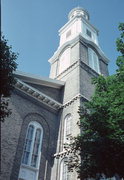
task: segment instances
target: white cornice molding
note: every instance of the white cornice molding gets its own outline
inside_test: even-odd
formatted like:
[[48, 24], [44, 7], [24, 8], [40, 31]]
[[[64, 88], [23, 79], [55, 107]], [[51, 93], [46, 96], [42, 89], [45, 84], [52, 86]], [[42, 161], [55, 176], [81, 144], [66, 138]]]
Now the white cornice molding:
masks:
[[87, 24], [94, 30], [98, 33], [100, 31], [90, 23], [89, 20], [88, 20], [81, 16], [76, 16], [70, 20], [62, 27], [61, 27], [59, 31], [58, 30], [60, 36], [61, 34], [62, 33], [70, 26], [76, 21], [81, 18], [82, 20], [83, 21]]
[[48, 61], [49, 62], [52, 64], [53, 63], [57, 60], [58, 60], [59, 57], [64, 48], [71, 46], [69, 47], [71, 48], [79, 42], [80, 42], [85, 45], [87, 46], [90, 45], [94, 48], [101, 57], [103, 61], [105, 61], [108, 65], [109, 60], [101, 49], [100, 46], [99, 46], [92, 41], [88, 40], [82, 36], [81, 32], [79, 35], [78, 35], [73, 39], [69, 41], [68, 41], [65, 43], [60, 47], [59, 46], [57, 50], [54, 54]]
[[15, 88], [34, 98], [39, 101], [46, 105], [55, 110], [57, 110], [61, 108], [62, 108], [62, 104], [56, 101], [43, 93], [36, 89], [30, 86], [23, 82], [18, 79], [16, 79], [16, 81]]

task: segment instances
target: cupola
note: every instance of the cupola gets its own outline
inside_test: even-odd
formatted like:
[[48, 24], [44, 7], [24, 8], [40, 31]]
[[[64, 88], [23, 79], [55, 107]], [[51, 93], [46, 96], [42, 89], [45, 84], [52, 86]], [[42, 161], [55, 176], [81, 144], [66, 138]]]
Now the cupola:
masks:
[[89, 13], [84, 9], [80, 7], [75, 7], [77, 8], [72, 9], [69, 14], [68, 17], [69, 21], [70, 20], [76, 17], [82, 17], [86, 19], [87, 20], [89, 20]]

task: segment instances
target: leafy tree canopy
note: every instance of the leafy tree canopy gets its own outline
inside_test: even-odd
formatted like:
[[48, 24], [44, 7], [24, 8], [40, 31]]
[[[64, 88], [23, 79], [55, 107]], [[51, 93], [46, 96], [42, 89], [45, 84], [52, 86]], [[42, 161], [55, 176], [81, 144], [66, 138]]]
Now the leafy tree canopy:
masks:
[[11, 94], [11, 92], [14, 86], [15, 81], [13, 73], [16, 69], [17, 65], [15, 61], [16, 60], [18, 55], [13, 52], [12, 51], [12, 47], [7, 45], [7, 40], [6, 40], [3, 35], [1, 38], [0, 45], [1, 46], [0, 51], [1, 56], [0, 61], [0, 120], [3, 121], [4, 121], [5, 117], [6, 117], [10, 114], [10, 110], [8, 108], [8, 99], [7, 99]]
[[72, 157], [76, 158], [76, 154], [80, 155], [81, 159], [80, 161], [73, 160], [73, 158], [70, 158], [69, 166], [71, 170], [76, 169], [79, 175], [80, 179], [94, 178], [98, 179], [104, 174], [106, 178], [111, 177], [118, 175], [124, 178], [124, 23], [119, 24], [119, 29], [121, 32], [121, 37], [117, 39], [116, 43], [117, 45], [117, 49], [120, 53], [120, 55], [117, 59], [116, 63], [118, 67], [115, 75], [110, 76], [106, 77], [100, 76], [94, 80], [93, 78], [93, 83], [96, 87], [95, 92], [93, 96], [90, 101], [85, 104], [85, 107], [80, 107], [79, 113], [80, 115], [80, 121], [79, 125], [82, 130], [82, 134], [74, 138], [74, 142], [70, 145], [73, 152]]

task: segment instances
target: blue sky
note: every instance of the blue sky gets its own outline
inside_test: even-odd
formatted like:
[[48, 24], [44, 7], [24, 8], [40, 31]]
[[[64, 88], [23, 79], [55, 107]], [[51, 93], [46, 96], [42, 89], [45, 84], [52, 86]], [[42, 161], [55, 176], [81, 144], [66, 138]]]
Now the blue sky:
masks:
[[18, 70], [42, 76], [49, 76], [50, 66], [48, 60], [53, 54], [56, 50], [59, 44], [59, 39], [58, 30], [68, 21], [67, 17], [70, 10], [78, 6], [82, 7], [88, 11], [90, 15], [90, 23], [94, 25], [99, 31], [99, 42], [102, 49], [106, 55], [110, 59], [109, 68], [109, 73], [111, 74], [115, 73], [116, 68], [115, 63], [118, 54], [115, 43], [116, 39], [120, 34], [118, 30], [118, 26], [119, 22], [124, 22], [124, 0], [2, 0], [2, 31], [9, 43], [13, 47], [13, 51], [20, 53], [17, 61], [18, 65]]

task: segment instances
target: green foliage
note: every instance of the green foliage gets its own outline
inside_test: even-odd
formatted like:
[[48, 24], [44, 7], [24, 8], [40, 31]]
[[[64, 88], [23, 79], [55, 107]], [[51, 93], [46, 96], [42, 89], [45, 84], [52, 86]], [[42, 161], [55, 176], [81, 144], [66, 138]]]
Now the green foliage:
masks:
[[5, 117], [6, 117], [10, 114], [10, 110], [8, 108], [8, 98], [11, 94], [11, 92], [14, 87], [13, 84], [14, 86], [15, 81], [13, 73], [16, 69], [17, 65], [15, 61], [17, 58], [17, 53], [16, 55], [13, 51], [12, 53], [12, 47], [7, 45], [7, 40], [2, 36], [0, 43], [1, 48], [0, 51], [1, 56], [0, 63], [0, 120], [3, 121], [4, 121]]
[[119, 29], [121, 32], [121, 37], [117, 41], [117, 49], [121, 55], [117, 59], [117, 67], [118, 65], [117, 73], [114, 75], [106, 77], [100, 76], [94, 80], [93, 78], [93, 83], [96, 87], [95, 92], [93, 96], [90, 101], [85, 104], [85, 107], [80, 107], [79, 113], [80, 115], [80, 123], [79, 125], [82, 131], [81, 135], [77, 136], [74, 141], [70, 146], [74, 154], [77, 154], [82, 157], [80, 162], [75, 164], [73, 160], [69, 165], [71, 171], [74, 167], [76, 169], [79, 175], [80, 179], [84, 179], [91, 178], [99, 179], [103, 174], [107, 177], [112, 177], [118, 174], [119, 176], [124, 178], [124, 23], [119, 24]]

